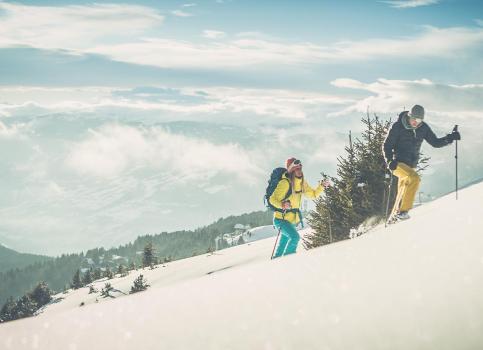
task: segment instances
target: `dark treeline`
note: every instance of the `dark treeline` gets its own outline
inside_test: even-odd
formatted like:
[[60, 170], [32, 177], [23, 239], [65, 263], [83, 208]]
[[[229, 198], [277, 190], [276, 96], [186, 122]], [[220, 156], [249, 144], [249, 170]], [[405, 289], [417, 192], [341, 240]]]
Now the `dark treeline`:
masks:
[[158, 234], [141, 236], [131, 243], [111, 249], [97, 248], [89, 250], [85, 253], [64, 255], [48, 261], [38, 262], [23, 268], [18, 268], [0, 273], [0, 305], [4, 305], [9, 297], [18, 298], [34, 288], [41, 281], [45, 281], [53, 291], [59, 292], [71, 287], [72, 278], [78, 269], [87, 270], [94, 270], [103, 269], [103, 276], [106, 270], [115, 272], [119, 270], [119, 265], [127, 266], [143, 266], [143, 252], [145, 247], [151, 243], [155, 257], [159, 262], [175, 260], [202, 254], [214, 250], [216, 237], [221, 234], [232, 232], [235, 224], [249, 225], [253, 227], [268, 225], [272, 222], [271, 212], [259, 211], [251, 213], [220, 219], [214, 223], [192, 231], [180, 231], [169, 233], [165, 232]]
[[53, 258], [47, 256], [19, 253], [15, 251], [3, 246], [0, 243], [0, 272], [8, 271], [8, 270], [16, 268], [22, 268], [31, 264], [38, 262], [51, 260]]
[[19, 298], [16, 300], [11, 296], [0, 309], [0, 323], [33, 316], [41, 307], [49, 303], [52, 299], [51, 294], [53, 293], [45, 282], [40, 282], [32, 291]]

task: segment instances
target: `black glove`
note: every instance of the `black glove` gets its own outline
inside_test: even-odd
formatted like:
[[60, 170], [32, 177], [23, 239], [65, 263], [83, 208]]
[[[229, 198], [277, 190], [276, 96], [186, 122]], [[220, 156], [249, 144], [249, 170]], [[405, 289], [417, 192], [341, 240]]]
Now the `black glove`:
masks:
[[453, 140], [461, 140], [461, 136], [459, 132], [458, 131], [454, 131], [451, 133]]
[[461, 137], [459, 132], [458, 131], [454, 131], [451, 133], [446, 135], [445, 138], [448, 143], [449, 144], [450, 144], [455, 140], [461, 140]]
[[395, 160], [393, 160], [388, 163], [388, 168], [393, 171], [397, 168], [398, 162]]

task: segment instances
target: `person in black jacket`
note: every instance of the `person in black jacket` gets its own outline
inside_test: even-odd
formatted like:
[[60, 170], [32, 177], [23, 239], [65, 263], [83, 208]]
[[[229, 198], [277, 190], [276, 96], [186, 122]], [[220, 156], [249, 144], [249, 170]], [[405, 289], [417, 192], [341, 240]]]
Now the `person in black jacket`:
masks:
[[420, 149], [423, 141], [425, 140], [432, 146], [438, 148], [451, 144], [455, 140], [461, 140], [459, 132], [455, 131], [443, 137], [438, 138], [431, 129], [428, 124], [423, 121], [424, 117], [424, 108], [419, 105], [414, 105], [410, 111], [405, 111], [401, 112], [398, 119], [392, 126], [385, 140], [383, 147], [383, 151], [387, 166], [398, 179], [398, 192], [397, 199], [394, 206], [390, 220], [400, 219], [402, 220], [409, 219], [408, 211], [412, 209], [415, 196], [420, 184], [420, 178], [415, 169], [419, 161]]

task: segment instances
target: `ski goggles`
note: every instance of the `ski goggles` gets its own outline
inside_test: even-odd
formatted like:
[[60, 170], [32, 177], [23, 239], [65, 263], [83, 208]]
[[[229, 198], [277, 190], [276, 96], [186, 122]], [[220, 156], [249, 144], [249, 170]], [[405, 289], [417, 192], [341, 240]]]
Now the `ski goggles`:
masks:
[[288, 172], [292, 171], [295, 168], [301, 168], [302, 166], [302, 165], [301, 161], [296, 159], [296, 160], [293, 161], [289, 166], [287, 170], [288, 170]]
[[419, 125], [423, 120], [422, 118], [418, 118], [410, 117], [411, 118], [409, 119], [414, 121]]

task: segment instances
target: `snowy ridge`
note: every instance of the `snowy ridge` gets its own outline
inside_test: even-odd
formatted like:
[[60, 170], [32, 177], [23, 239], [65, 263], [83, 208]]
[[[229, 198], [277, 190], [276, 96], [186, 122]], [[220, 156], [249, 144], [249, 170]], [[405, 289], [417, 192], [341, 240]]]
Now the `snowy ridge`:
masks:
[[[482, 349], [483, 345], [483, 247], [481, 204], [483, 196], [483, 183], [461, 190], [458, 202], [452, 194], [417, 208], [411, 212], [413, 219], [388, 227], [379, 226], [367, 234], [354, 239], [307, 251], [300, 249], [296, 255], [269, 261], [275, 237], [227, 249], [209, 256], [205, 255], [174, 262], [158, 269], [141, 271], [151, 285], [147, 291], [130, 296], [95, 301], [96, 295], [88, 295], [88, 287], [64, 295], [65, 299], [48, 306], [40, 316], [0, 325], [0, 349], [140, 349], [210, 349]], [[134, 273], [129, 276], [110, 281], [114, 288], [127, 292], [138, 274]], [[104, 282], [97, 282], [99, 290]], [[84, 301], [86, 306], [78, 307]]]

